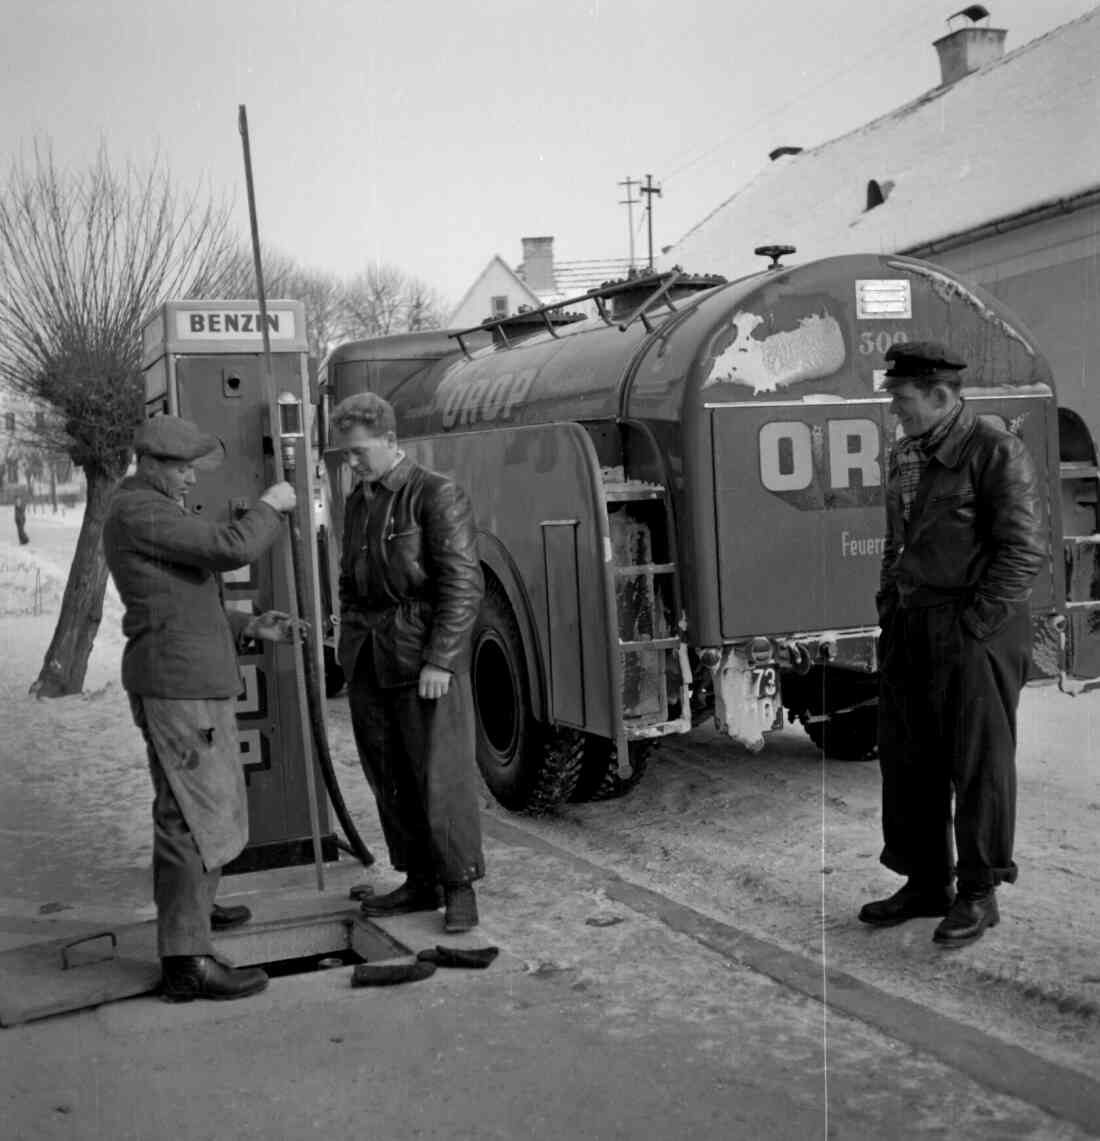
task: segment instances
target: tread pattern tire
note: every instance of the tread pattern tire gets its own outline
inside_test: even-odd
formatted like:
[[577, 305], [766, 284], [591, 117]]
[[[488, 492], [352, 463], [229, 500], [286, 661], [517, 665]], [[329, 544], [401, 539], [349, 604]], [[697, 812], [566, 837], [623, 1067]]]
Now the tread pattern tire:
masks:
[[632, 772], [625, 780], [618, 772], [617, 749], [614, 744], [601, 738], [588, 737], [585, 745], [584, 770], [569, 799], [574, 803], [615, 799], [626, 795], [638, 784], [646, 772], [649, 758], [656, 747], [656, 742], [641, 740], [630, 742], [629, 747]]
[[339, 694], [343, 689], [346, 683], [345, 673], [336, 658], [335, 652], [328, 646], [324, 646], [324, 681], [326, 697], [332, 698]]
[[877, 717], [874, 710], [869, 711], [859, 710], [833, 717], [829, 722], [818, 722], [804, 726], [808, 735], [817, 747], [822, 750], [828, 759], [843, 761], [861, 761], [874, 759], [876, 752]]
[[539, 723], [533, 716], [521, 632], [503, 588], [487, 573], [485, 594], [474, 634], [473, 662], [471, 672], [476, 714], [477, 761], [486, 784], [496, 800], [506, 808], [535, 815], [545, 813], [570, 798], [582, 773], [586, 738], [582, 732]]
[[[834, 715], [829, 720], [804, 725], [807, 735], [829, 760], [858, 762], [875, 759], [877, 747], [878, 707], [873, 705]], [[877, 683], [871, 678], [860, 675], [850, 675], [845, 671], [823, 670], [816, 666], [808, 678], [806, 712], [817, 716], [832, 709], [842, 709], [865, 699], [877, 691]]]

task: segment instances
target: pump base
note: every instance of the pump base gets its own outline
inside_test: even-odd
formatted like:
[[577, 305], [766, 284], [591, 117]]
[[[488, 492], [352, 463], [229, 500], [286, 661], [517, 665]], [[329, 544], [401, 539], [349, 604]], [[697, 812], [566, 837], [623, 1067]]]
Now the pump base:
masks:
[[[240, 855], [223, 868], [223, 875], [233, 875], [312, 863], [314, 858], [312, 841], [309, 836], [301, 839], [287, 840], [247, 846]], [[328, 834], [321, 837], [321, 853], [323, 862], [328, 863], [338, 860], [338, 848], [335, 834]]]

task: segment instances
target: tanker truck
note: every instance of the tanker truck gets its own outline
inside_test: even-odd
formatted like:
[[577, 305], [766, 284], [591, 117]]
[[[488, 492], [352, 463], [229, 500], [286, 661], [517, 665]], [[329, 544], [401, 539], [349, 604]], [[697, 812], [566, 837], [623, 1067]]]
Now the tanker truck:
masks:
[[[760, 247], [772, 264], [739, 281], [673, 271], [620, 281], [563, 303], [486, 322], [474, 329], [404, 334], [345, 344], [330, 353], [321, 378], [321, 415], [349, 394], [370, 389], [394, 404], [402, 446], [416, 461], [452, 476], [473, 498], [486, 590], [474, 637], [472, 668], [479, 766], [492, 795], [508, 809], [538, 812], [562, 801], [619, 796], [639, 780], [653, 745], [712, 716], [721, 730], [753, 752], [784, 724], [800, 724], [828, 757], [852, 760], [873, 756], [876, 728], [876, 593], [883, 545], [885, 458], [896, 431], [882, 384], [887, 350], [906, 339], [944, 341], [969, 361], [963, 394], [977, 411], [1025, 440], [1038, 468], [1051, 559], [1034, 584], [1035, 675], [1056, 676], [1061, 666], [1065, 604], [1060, 522], [1058, 415], [1050, 368], [1027, 330], [999, 301], [939, 267], [903, 256], [843, 256], [787, 267], [788, 247]], [[326, 450], [333, 530], [326, 561], [336, 575], [343, 503], [352, 477], [338, 450]]]

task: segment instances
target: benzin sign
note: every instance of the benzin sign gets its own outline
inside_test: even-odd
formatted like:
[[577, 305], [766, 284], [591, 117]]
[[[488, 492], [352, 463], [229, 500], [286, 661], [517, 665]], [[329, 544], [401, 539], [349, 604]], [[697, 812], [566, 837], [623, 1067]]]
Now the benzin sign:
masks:
[[[175, 314], [177, 340], [237, 340], [254, 338], [258, 341], [262, 339], [261, 317], [258, 310], [212, 308], [200, 310], [177, 310]], [[269, 340], [292, 340], [295, 336], [294, 312], [290, 310], [273, 310], [266, 312]]]

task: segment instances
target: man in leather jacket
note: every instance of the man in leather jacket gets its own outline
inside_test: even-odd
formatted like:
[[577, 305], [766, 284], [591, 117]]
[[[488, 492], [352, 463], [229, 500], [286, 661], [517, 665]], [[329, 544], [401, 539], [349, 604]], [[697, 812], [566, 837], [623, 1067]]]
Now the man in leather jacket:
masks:
[[469, 674], [473, 628], [484, 592], [472, 508], [466, 493], [448, 478], [415, 463], [398, 448], [393, 408], [374, 392], [349, 396], [332, 411], [333, 435], [359, 482], [346, 504], [339, 592], [341, 615], [338, 655], [349, 684], [349, 702], [359, 757], [376, 800], [391, 862], [407, 879], [396, 891], [363, 900], [362, 909], [367, 915], [390, 915], [437, 908], [441, 887], [445, 903], [444, 930], [467, 931], [479, 922], [473, 884], [484, 872], [475, 765], [474, 708]]
[[865, 904], [858, 918], [883, 927], [921, 916], [945, 916], [932, 937], [941, 945], [972, 941], [999, 921], [995, 887], [1018, 878], [1013, 856], [1016, 790], [1015, 757], [1017, 704], [1028, 670], [1031, 636], [1028, 600], [1033, 580], [1050, 557], [1041, 517], [1035, 467], [1021, 439], [979, 418], [960, 396], [963, 361], [940, 344], [914, 341], [888, 350], [885, 384], [905, 436], [891, 451], [886, 488], [886, 535], [878, 604], [881, 627], [880, 659], [879, 749], [883, 786], [883, 864], [908, 880], [893, 896]]

